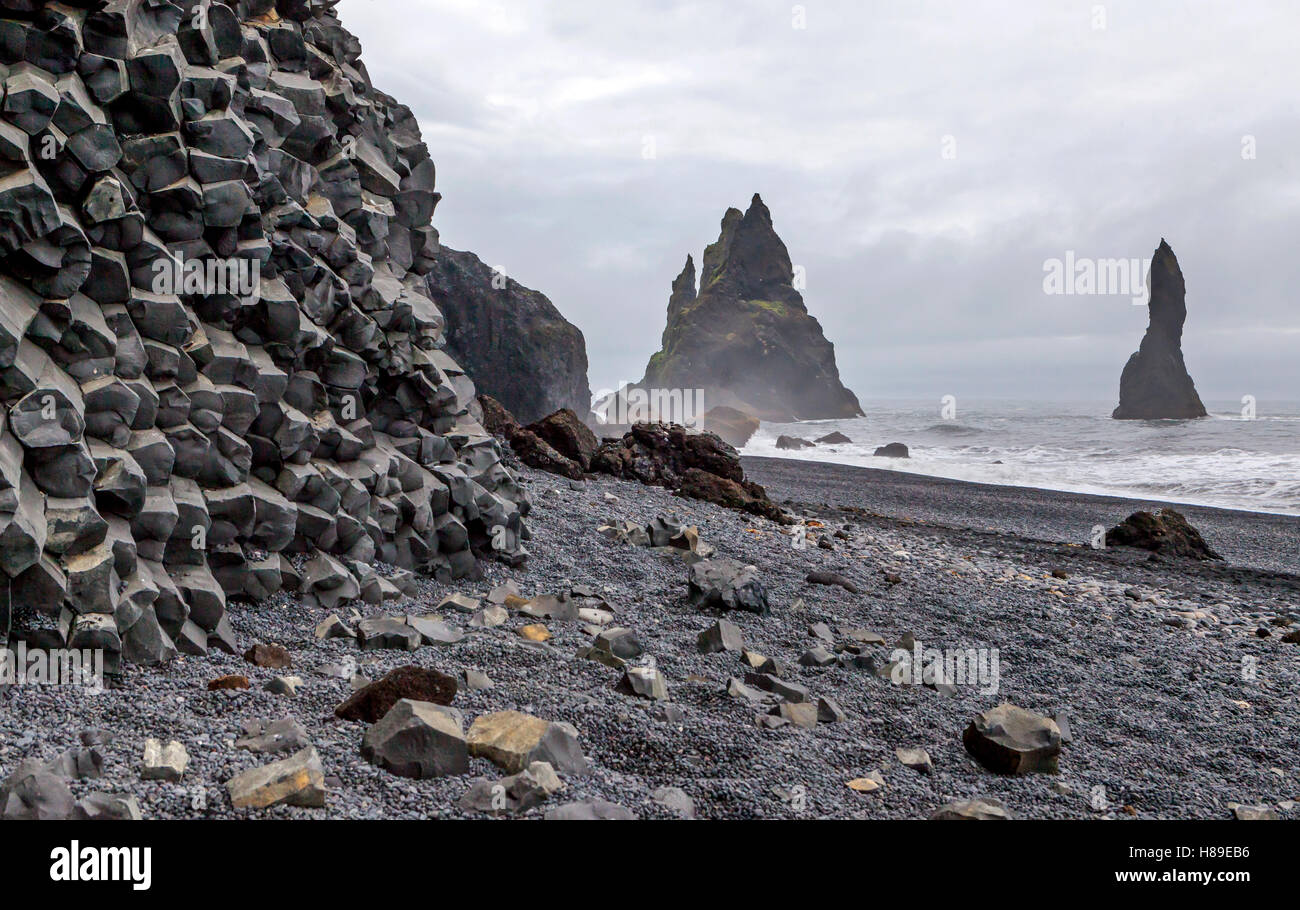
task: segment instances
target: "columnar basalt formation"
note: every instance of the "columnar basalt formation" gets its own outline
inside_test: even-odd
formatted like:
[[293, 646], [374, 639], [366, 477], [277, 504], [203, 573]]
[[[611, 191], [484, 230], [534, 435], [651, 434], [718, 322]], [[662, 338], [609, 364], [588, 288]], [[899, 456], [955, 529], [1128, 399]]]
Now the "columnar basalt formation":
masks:
[[[725, 407], [765, 420], [849, 418], [863, 414], [856, 396], [841, 383], [832, 345], [825, 337], [818, 321], [810, 315], [795, 284], [794, 270], [786, 246], [775, 232], [768, 208], [756, 193], [747, 212], [729, 208], [722, 221], [720, 238], [704, 251], [697, 287], [694, 259], [688, 257], [684, 269], [673, 284], [661, 350], [651, 357], [640, 389], [702, 389], [705, 409]], [[679, 421], [703, 416], [668, 413], [651, 418]]]
[[1119, 405], [1112, 415], [1116, 419], [1190, 419], [1206, 417], [1207, 413], [1185, 364], [1181, 344], [1187, 313], [1185, 301], [1185, 282], [1175, 255], [1163, 238], [1154, 255], [1150, 269], [1150, 323], [1139, 350], [1129, 360], [1122, 374]]
[[410, 110], [371, 86], [356, 41], [339, 23], [332, 0], [81, 0], [58, 3], [0, 0], [0, 397], [0, 638], [11, 612], [45, 641], [56, 628], [69, 647], [104, 649], [110, 671], [123, 659], [146, 664], [235, 644], [226, 615], [228, 598], [263, 599], [300, 578], [287, 557], [302, 554], [301, 591], [320, 604], [392, 588], [376, 580], [376, 562], [453, 578], [477, 572], [476, 553], [519, 559], [525, 498], [500, 462], [500, 447], [469, 413], [475, 387], [441, 345], [444, 322], [425, 285], [436, 254], [434, 167]]

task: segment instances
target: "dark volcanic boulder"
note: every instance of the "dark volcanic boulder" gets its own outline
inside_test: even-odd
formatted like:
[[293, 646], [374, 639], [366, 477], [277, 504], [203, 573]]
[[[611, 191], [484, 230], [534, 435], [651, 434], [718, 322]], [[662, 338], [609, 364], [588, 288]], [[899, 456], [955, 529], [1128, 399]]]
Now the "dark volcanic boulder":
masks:
[[910, 457], [910, 453], [908, 447], [901, 443], [891, 443], [885, 446], [877, 448], [874, 453], [874, 457], [898, 458], [905, 459]]
[[1154, 255], [1150, 270], [1150, 323], [1139, 350], [1129, 360], [1122, 374], [1119, 405], [1112, 415], [1116, 419], [1190, 419], [1206, 417], [1207, 413], [1185, 364], [1181, 343], [1187, 313], [1185, 301], [1185, 283], [1176, 256], [1163, 238]]
[[842, 433], [836, 431], [818, 438], [814, 442], [819, 445], [830, 444], [848, 444], [853, 441]]
[[402, 699], [450, 706], [457, 691], [457, 684], [454, 678], [435, 670], [413, 666], [404, 666], [392, 671], [380, 679], [358, 690], [334, 710], [339, 719], [372, 723], [379, 721]]
[[[856, 396], [842, 385], [831, 345], [817, 320], [810, 315], [794, 283], [794, 273], [788, 251], [774, 230], [768, 209], [756, 193], [746, 214], [732, 207], [724, 216], [719, 240], [704, 251], [697, 291], [694, 260], [690, 257], [673, 285], [661, 350], [652, 356], [639, 387], [646, 389], [702, 389], [707, 407], [727, 406], [767, 421], [855, 417], [863, 414]], [[680, 416], [666, 415], [663, 420], [681, 420]]]
[[1205, 561], [1223, 559], [1204, 540], [1201, 535], [1181, 514], [1167, 507], [1154, 513], [1143, 511], [1136, 512], [1122, 523], [1108, 532], [1106, 538], [1106, 545], [1140, 548], [1164, 555]]
[[720, 406], [711, 409], [704, 415], [701, 430], [713, 433], [735, 448], [743, 448], [760, 426], [760, 421], [745, 412], [730, 407]]
[[592, 457], [599, 446], [599, 441], [589, 427], [570, 408], [564, 408], [528, 426], [529, 429], [563, 456], [578, 464], [585, 470], [589, 468]]
[[815, 447], [814, 443], [808, 440], [797, 437], [793, 437], [786, 435], [780, 435], [775, 444], [777, 449], [784, 450], [800, 450]]
[[479, 395], [477, 399], [482, 415], [482, 424], [489, 433], [495, 436], [509, 441], [520, 428], [519, 424], [511, 412], [495, 399], [487, 395]]
[[583, 333], [565, 319], [547, 297], [495, 271], [472, 254], [443, 247], [439, 250], [427, 279], [428, 292], [446, 319], [446, 350], [462, 365], [480, 390], [498, 400], [525, 425], [538, 420], [563, 407], [585, 417], [592, 407], [587, 375], [588, 362]]
[[510, 439], [511, 446], [524, 464], [547, 472], [564, 476], [574, 480], [581, 480], [584, 474], [582, 465], [566, 457], [530, 429], [519, 428]]

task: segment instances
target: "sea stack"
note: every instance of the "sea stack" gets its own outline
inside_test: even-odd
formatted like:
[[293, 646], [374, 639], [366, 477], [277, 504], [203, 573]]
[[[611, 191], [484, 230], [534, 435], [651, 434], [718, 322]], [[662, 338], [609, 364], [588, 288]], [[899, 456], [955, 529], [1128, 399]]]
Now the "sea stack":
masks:
[[1154, 255], [1150, 271], [1150, 323], [1139, 350], [1129, 360], [1122, 374], [1119, 405], [1112, 415], [1116, 419], [1192, 419], [1206, 417], [1207, 413], [1184, 362], [1181, 343], [1186, 316], [1185, 283], [1174, 252], [1163, 238]]
[[857, 417], [863, 414], [856, 396], [841, 383], [832, 346], [794, 286], [794, 271], [786, 246], [776, 234], [768, 208], [756, 193], [747, 213], [731, 207], [723, 218], [719, 240], [704, 251], [697, 290], [694, 260], [688, 256], [684, 269], [673, 284], [661, 350], [650, 358], [641, 389], [703, 389], [704, 408], [729, 407], [763, 420], [779, 421]]

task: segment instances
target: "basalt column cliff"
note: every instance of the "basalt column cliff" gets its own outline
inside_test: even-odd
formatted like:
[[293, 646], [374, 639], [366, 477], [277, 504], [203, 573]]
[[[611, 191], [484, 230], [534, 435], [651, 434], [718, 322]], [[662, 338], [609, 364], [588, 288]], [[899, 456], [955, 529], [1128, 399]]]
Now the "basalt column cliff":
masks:
[[0, 639], [13, 635], [107, 651], [110, 672], [121, 659], [145, 664], [235, 644], [225, 616], [228, 598], [262, 599], [287, 586], [323, 606], [358, 597], [377, 602], [397, 593], [374, 563], [454, 577], [475, 573], [477, 553], [520, 558], [522, 495], [500, 461], [499, 446], [470, 415], [475, 387], [440, 346], [444, 322], [424, 282], [436, 254], [434, 167], [409, 109], [371, 87], [357, 42], [339, 23], [330, 0], [83, 0], [61, 3], [0, 0], [0, 399]]

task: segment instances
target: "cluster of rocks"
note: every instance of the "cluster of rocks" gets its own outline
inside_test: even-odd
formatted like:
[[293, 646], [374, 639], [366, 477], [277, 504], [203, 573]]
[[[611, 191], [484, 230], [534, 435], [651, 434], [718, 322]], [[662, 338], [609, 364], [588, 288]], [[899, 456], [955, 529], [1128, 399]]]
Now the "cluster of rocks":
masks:
[[[795, 437], [787, 435], [780, 435], [775, 443], [777, 450], [796, 451], [812, 448], [821, 445], [849, 444], [853, 440], [837, 431], [814, 440], [808, 440], [801, 437]], [[903, 443], [890, 443], [874, 450], [873, 457], [898, 458], [910, 458], [909, 448]]]
[[33, 608], [59, 625], [23, 632], [105, 652], [110, 673], [122, 658], [146, 664], [235, 644], [225, 616], [227, 598], [265, 599], [295, 576], [291, 553], [325, 561], [329, 578], [307, 587], [367, 585], [377, 562], [451, 578], [473, 574], [482, 552], [520, 558], [526, 500], [501, 462], [500, 447], [473, 416], [474, 385], [441, 346], [444, 320], [427, 292], [436, 254], [434, 167], [410, 109], [371, 87], [356, 40], [339, 23], [330, 0], [150, 0], [70, 4], [4, 3], [0, 62], [4, 99], [0, 114], [0, 417], [0, 571], [0, 638], [7, 634], [12, 606]]
[[75, 819], [88, 820], [137, 820], [142, 817], [135, 797], [102, 790], [77, 800], [68, 784], [73, 781], [100, 780], [103, 775], [103, 747], [113, 740], [112, 733], [97, 729], [85, 729], [79, 735], [80, 746], [66, 751], [50, 761], [26, 759], [0, 783], [0, 819], [55, 820]]
[[692, 433], [675, 424], [636, 424], [621, 439], [605, 441], [591, 457], [591, 471], [670, 489], [680, 496], [698, 499], [786, 524], [794, 521], [768, 498], [762, 486], [746, 479], [737, 451], [712, 433]]
[[767, 495], [762, 486], [746, 480], [737, 450], [712, 432], [693, 432], [678, 424], [640, 423], [630, 425], [621, 437], [597, 440], [590, 428], [571, 409], [562, 409], [524, 428], [498, 401], [483, 395], [478, 397], [484, 427], [509, 442], [516, 455], [526, 465], [580, 482], [586, 474], [602, 474], [673, 490], [680, 496], [698, 499], [784, 523], [794, 522]]

